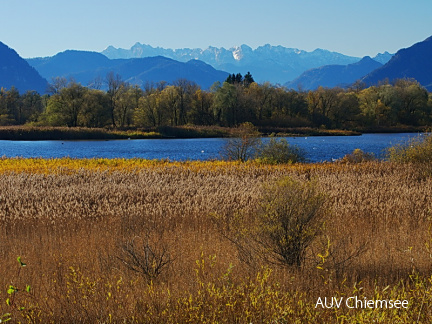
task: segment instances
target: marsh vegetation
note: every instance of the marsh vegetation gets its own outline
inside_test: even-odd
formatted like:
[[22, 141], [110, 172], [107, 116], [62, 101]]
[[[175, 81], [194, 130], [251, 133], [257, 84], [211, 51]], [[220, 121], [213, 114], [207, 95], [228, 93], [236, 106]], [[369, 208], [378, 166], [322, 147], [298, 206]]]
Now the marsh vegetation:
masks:
[[[70, 159], [1, 159], [0, 164], [0, 209], [2, 266], [0, 270], [0, 314], [10, 313], [15, 322], [68, 323], [129, 322], [166, 323], [261, 322], [272, 323], [336, 323], [343, 317], [346, 323], [394, 322], [409, 323], [430, 323], [432, 314], [427, 305], [431, 300], [432, 199], [432, 179], [419, 173], [416, 163], [380, 162], [274, 165], [251, 162], [179, 162], [103, 159], [78, 160]], [[315, 309], [316, 298], [325, 296], [354, 296], [372, 298], [409, 300], [409, 309]], [[298, 201], [287, 220], [304, 215], [315, 215], [304, 229], [305, 237], [299, 254], [282, 254], [278, 252], [293, 251], [289, 231], [291, 225], [282, 218], [284, 201]], [[12, 292], [15, 300], [12, 306], [5, 304], [10, 284], [20, 289]], [[301, 197], [309, 198], [312, 214], [299, 207]], [[16, 261], [18, 255], [27, 266], [22, 268]]]

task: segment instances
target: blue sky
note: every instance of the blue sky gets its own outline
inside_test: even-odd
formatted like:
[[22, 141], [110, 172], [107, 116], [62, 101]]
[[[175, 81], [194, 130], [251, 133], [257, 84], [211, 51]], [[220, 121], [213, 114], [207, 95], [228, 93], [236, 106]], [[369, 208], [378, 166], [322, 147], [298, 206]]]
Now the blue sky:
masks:
[[205, 48], [211, 46], [230, 48], [237, 45], [246, 44], [254, 48], [264, 44], [281, 45], [310, 51], [320, 48], [355, 56], [375, 55], [384, 51], [393, 52], [423, 40], [432, 35], [432, 0], [267, 0], [263, 1], [229, 0], [210, 1], [202, 0], [124, 0], [120, 1], [106, 0], [19, 0], [1, 0], [0, 41], [13, 48], [23, 57], [50, 56], [67, 49], [101, 51], [110, 45], [129, 49], [135, 42], [170, 48]]

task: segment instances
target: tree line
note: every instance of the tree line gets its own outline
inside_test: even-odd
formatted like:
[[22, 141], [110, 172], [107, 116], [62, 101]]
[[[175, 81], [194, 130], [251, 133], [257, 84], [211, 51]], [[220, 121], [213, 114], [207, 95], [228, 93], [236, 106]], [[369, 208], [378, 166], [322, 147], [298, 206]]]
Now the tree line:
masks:
[[394, 126], [403, 125], [417, 126], [428, 125], [432, 120], [432, 95], [416, 81], [409, 79], [401, 79], [392, 83], [386, 82], [376, 86], [366, 87], [359, 82], [348, 88], [321, 88], [311, 91], [293, 90], [269, 83], [257, 84], [249, 73], [244, 77], [239, 74], [231, 74], [224, 83], [217, 82], [208, 90], [203, 90], [195, 83], [182, 78], [170, 84], [165, 82], [147, 83], [142, 87], [129, 84], [122, 80], [120, 76], [110, 72], [105, 79], [107, 90], [101, 90], [97, 83], [87, 87], [74, 81], [63, 78], [55, 78], [50, 85], [48, 94], [42, 95], [32, 90], [22, 94], [15, 88], [0, 90], [0, 125], [21, 125], [25, 124], [53, 126], [84, 127], [111, 127], [115, 128], [134, 127], [147, 127], [193, 125], [215, 125], [233, 127], [248, 121], [258, 126], [287, 127], [320, 127], [330, 129], [352, 129], [360, 127]]

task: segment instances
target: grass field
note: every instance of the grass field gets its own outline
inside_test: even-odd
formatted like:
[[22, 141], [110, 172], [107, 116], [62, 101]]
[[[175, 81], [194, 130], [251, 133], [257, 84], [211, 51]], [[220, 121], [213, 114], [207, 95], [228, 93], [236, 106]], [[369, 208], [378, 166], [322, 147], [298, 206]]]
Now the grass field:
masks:
[[[414, 165], [383, 162], [284, 165], [272, 166], [253, 163], [219, 162], [176, 162], [140, 160], [0, 159], [0, 256], [0, 314], [14, 322], [39, 323], [430, 323], [432, 319], [431, 302], [432, 266], [432, 179], [420, 175]], [[326, 214], [322, 231], [307, 249], [304, 261], [300, 267], [283, 265], [262, 257], [253, 247], [240, 244], [234, 239], [240, 228], [229, 226], [233, 219], [241, 219], [242, 229], [253, 228], [255, 215], [266, 186], [286, 176], [302, 183], [313, 181], [326, 198]], [[409, 300], [409, 307], [404, 309], [316, 307], [318, 297], [356, 297], [363, 299]]]

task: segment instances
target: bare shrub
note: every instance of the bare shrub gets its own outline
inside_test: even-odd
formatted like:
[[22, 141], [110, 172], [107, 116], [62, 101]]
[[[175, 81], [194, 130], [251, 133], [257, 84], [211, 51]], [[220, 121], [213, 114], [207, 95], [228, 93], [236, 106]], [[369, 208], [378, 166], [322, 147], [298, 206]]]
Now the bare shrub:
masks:
[[261, 142], [257, 128], [251, 123], [247, 122], [240, 125], [236, 130], [236, 137], [228, 138], [221, 152], [222, 158], [226, 160], [232, 160], [244, 162], [250, 159], [255, 157], [259, 146]]
[[117, 257], [126, 268], [142, 275], [149, 281], [156, 279], [167, 267], [171, 263], [173, 262], [173, 259], [165, 244], [151, 244], [148, 238], [144, 239], [140, 237], [134, 237], [134, 238], [123, 243], [120, 247], [120, 253]]

